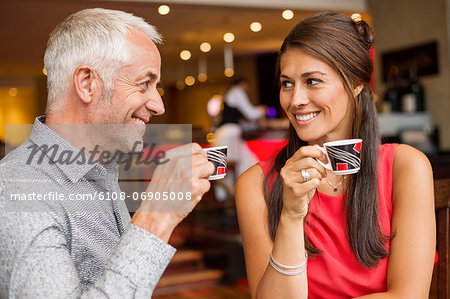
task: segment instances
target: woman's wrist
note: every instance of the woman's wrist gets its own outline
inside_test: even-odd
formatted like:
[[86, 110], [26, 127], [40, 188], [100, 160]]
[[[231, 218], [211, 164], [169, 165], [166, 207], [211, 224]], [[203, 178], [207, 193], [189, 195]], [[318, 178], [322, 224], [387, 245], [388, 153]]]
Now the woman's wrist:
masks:
[[282, 222], [287, 224], [288, 225], [298, 225], [303, 226], [304, 217], [299, 215], [296, 213], [289, 212], [284, 209], [283, 209], [280, 216], [280, 223]]

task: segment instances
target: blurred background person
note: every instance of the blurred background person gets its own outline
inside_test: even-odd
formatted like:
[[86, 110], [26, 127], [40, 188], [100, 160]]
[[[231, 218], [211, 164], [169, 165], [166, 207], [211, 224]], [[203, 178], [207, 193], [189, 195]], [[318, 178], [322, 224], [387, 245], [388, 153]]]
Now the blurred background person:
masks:
[[[222, 118], [216, 133], [215, 146], [228, 145], [228, 162], [230, 165], [226, 178], [224, 179], [226, 184], [233, 186], [236, 178], [246, 170], [257, 162], [247, 148], [242, 138], [242, 121], [246, 120], [253, 122], [265, 117], [266, 111], [266, 107], [262, 105], [255, 106], [251, 102], [247, 93], [250, 87], [250, 82], [244, 78], [236, 78], [224, 96], [224, 100], [222, 114]], [[216, 193], [216, 197], [220, 200], [225, 198], [225, 194], [218, 186]]]

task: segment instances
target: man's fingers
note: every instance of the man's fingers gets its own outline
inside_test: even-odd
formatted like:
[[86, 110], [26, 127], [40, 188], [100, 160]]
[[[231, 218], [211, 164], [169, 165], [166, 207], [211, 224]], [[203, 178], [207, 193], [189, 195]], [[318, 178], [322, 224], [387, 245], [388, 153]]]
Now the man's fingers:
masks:
[[193, 178], [209, 178], [213, 173], [215, 168], [213, 163], [206, 161], [206, 163], [202, 163], [202, 164], [195, 167], [193, 167], [193, 172], [192, 170], [193, 176]]
[[211, 183], [206, 179], [198, 179], [193, 181], [192, 186], [193, 201], [194, 207], [202, 198], [205, 193], [210, 189], [211, 185]]
[[200, 154], [204, 156], [206, 159], [207, 155], [206, 153], [203, 149], [198, 143], [193, 143], [191, 144], [192, 150], [192, 154]]
[[214, 173], [214, 165], [213, 163], [208, 161], [204, 156], [198, 153], [193, 155], [192, 160], [192, 172], [193, 178], [207, 178]]
[[188, 144], [182, 145], [171, 149], [166, 152], [166, 157], [170, 159], [172, 159], [181, 156], [191, 156], [196, 154], [200, 154], [206, 158], [206, 154], [198, 143], [192, 143]]

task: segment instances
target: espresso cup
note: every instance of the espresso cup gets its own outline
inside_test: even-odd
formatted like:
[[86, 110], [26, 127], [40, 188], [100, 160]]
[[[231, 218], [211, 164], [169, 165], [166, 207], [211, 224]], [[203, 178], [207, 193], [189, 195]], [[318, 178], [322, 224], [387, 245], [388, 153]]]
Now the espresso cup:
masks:
[[227, 164], [227, 146], [218, 146], [216, 147], [204, 148], [203, 150], [206, 152], [208, 161], [212, 162], [214, 164], [215, 170], [214, 168], [214, 173], [207, 179], [211, 180], [215, 180], [224, 178], [226, 174]]
[[362, 144], [362, 139], [348, 139], [344, 140], [340, 140], [328, 142], [323, 144], [323, 147], [318, 147], [327, 157], [329, 163], [325, 164], [317, 159], [317, 161], [323, 166], [327, 169], [333, 171], [334, 174], [339, 175], [344, 175], [357, 173], [360, 169], [360, 155]]

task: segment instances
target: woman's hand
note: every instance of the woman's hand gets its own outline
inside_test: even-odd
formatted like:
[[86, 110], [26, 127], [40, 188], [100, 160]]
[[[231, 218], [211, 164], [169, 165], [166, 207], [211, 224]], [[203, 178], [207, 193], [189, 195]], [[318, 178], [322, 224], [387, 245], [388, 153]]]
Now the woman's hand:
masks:
[[[327, 158], [320, 150], [313, 146], [302, 146], [286, 163], [279, 173], [283, 182], [283, 208], [282, 215], [286, 216], [294, 220], [303, 220], [308, 211], [308, 205], [314, 194], [316, 189], [320, 184], [322, 178], [326, 177], [326, 169], [318, 163], [316, 159], [319, 159], [325, 162]], [[307, 182], [302, 175], [302, 170], [308, 171], [310, 178]]]

